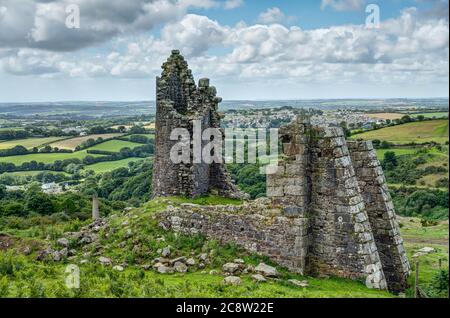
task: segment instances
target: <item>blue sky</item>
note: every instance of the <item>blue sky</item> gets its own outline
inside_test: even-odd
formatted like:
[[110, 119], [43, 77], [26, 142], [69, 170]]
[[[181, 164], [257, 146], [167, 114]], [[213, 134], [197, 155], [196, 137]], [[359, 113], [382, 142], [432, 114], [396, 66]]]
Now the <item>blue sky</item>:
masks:
[[[210, 77], [224, 99], [266, 99], [448, 97], [448, 0], [309, 0], [305, 1], [279, 0], [120, 0], [103, 1], [99, 0], [0, 0], [0, 102], [76, 100], [154, 100], [155, 77], [160, 73], [160, 66], [174, 48], [180, 49], [188, 61], [196, 78]], [[370, 3], [379, 5], [381, 25], [371, 30], [365, 26], [366, 6]], [[68, 29], [65, 24], [67, 16], [65, 10], [69, 4], [76, 4], [80, 9], [80, 29]]]

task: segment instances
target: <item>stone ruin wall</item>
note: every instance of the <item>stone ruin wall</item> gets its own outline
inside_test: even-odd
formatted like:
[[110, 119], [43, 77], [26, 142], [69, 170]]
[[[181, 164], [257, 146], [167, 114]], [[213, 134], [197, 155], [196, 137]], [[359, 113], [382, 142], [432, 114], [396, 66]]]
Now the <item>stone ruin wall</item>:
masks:
[[282, 210], [272, 207], [268, 199], [259, 199], [255, 201], [245, 203], [241, 206], [204, 206], [189, 204], [183, 204], [179, 207], [170, 207], [159, 215], [161, 221], [160, 225], [167, 229], [189, 235], [201, 233], [209, 238], [216, 239], [223, 243], [233, 243], [242, 247], [249, 251], [264, 255], [268, 257], [275, 262], [297, 273], [304, 274], [307, 251], [308, 233], [308, 219], [299, 216], [295, 217], [286, 216]]
[[[161, 77], [156, 79], [156, 119], [155, 152], [153, 172], [152, 191], [153, 197], [182, 195], [192, 197], [205, 194], [215, 189], [223, 196], [238, 197], [242, 195], [232, 182], [223, 164], [216, 163], [209, 165], [205, 163], [192, 163], [193, 154], [193, 146], [190, 142], [191, 154], [191, 163], [184, 163], [174, 164], [170, 158], [170, 152], [172, 148], [178, 141], [170, 140], [170, 135], [174, 128], [184, 128], [188, 130], [192, 139], [194, 133], [193, 124], [194, 120], [199, 120], [201, 124], [201, 131], [208, 128], [220, 128], [220, 115], [217, 108], [222, 98], [216, 96], [217, 92], [215, 87], [209, 85], [209, 79], [200, 79], [198, 88], [187, 63], [177, 50], [174, 50], [168, 60], [163, 64]], [[203, 146], [209, 141], [202, 141]]]
[[[376, 153], [370, 142], [346, 142], [342, 129], [335, 127], [314, 127], [307, 121], [298, 120], [280, 130], [283, 146], [283, 159], [276, 172], [267, 176], [267, 198], [245, 203], [241, 207], [229, 206], [204, 207], [184, 204], [181, 208], [171, 207], [160, 215], [162, 226], [187, 234], [201, 233], [211, 238], [240, 245], [250, 251], [259, 253], [295, 272], [311, 275], [330, 275], [347, 278], [364, 280], [368, 287], [389, 290], [396, 292], [406, 289], [410, 267], [407, 260], [394, 209]], [[216, 89], [209, 86], [209, 80], [201, 79], [197, 88], [187, 64], [175, 50], [163, 67], [162, 77], [157, 79], [156, 147], [154, 164], [153, 187], [154, 196], [180, 195], [193, 196], [209, 193], [213, 188], [221, 190], [221, 195], [237, 196], [238, 192], [222, 164], [172, 164], [168, 155], [175, 142], [168, 139], [173, 128], [185, 127], [193, 134], [192, 120], [201, 119], [203, 128], [220, 127], [220, 117], [216, 108], [221, 99], [216, 96]]]

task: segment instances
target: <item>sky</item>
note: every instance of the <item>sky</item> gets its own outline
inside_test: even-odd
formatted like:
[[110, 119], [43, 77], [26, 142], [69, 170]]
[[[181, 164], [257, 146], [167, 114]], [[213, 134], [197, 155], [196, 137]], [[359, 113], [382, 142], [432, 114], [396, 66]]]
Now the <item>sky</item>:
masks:
[[[114, 101], [155, 100], [155, 77], [161, 73], [161, 65], [174, 49], [179, 49], [188, 62], [196, 79], [207, 77], [225, 100], [241, 100], [359, 98], [411, 98], [448, 97], [449, 77], [449, 37], [448, 0], [177, 0], [0, 0], [0, 102], [85, 101], [93, 100]], [[79, 27], [71, 28], [66, 25], [74, 26], [74, 4], [79, 10]], [[379, 12], [379, 24], [372, 23], [373, 11], [367, 10], [376, 7]]]

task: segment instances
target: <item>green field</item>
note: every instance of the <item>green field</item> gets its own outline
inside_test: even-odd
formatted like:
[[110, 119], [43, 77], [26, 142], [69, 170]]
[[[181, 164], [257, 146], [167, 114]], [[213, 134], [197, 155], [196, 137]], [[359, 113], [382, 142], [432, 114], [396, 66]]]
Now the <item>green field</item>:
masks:
[[141, 136], [145, 137], [149, 139], [154, 139], [155, 137], [155, 135], [153, 134], [135, 134], [131, 135], [125, 136], [126, 139], [128, 139], [133, 136]]
[[390, 148], [388, 149], [377, 149], [377, 156], [379, 160], [382, 160], [384, 158], [384, 154], [387, 152], [393, 152], [398, 156], [404, 155], [408, 155], [416, 153], [419, 149], [415, 148]]
[[443, 118], [448, 117], [449, 113], [450, 112], [433, 112], [429, 113], [416, 113], [409, 115], [412, 117], [417, 117], [421, 115], [425, 117], [426, 118]]
[[409, 123], [375, 130], [353, 135], [351, 139], [376, 140], [374, 139], [384, 140], [396, 144], [420, 143], [433, 142], [444, 143], [449, 140], [449, 124], [448, 120], [432, 120], [428, 121], [425, 121]]
[[105, 140], [120, 136], [123, 134], [117, 133], [112, 133], [108, 134], [98, 134], [82, 136], [80, 137], [68, 138], [61, 141], [52, 143], [50, 146], [55, 147], [62, 149], [68, 149], [75, 150], [75, 148], [83, 143], [89, 139], [97, 140], [98, 138], [102, 138]]
[[102, 173], [112, 171], [112, 170], [124, 167], [126, 168], [130, 162], [135, 162], [143, 159], [141, 158], [128, 158], [126, 159], [119, 160], [115, 161], [112, 161], [102, 162], [86, 166], [84, 170], [92, 170], [96, 173]]
[[[419, 286], [424, 287], [428, 284], [439, 269], [439, 259], [441, 259], [442, 264], [442, 268], [448, 268], [449, 256], [448, 258], [449, 248], [449, 225], [448, 221], [439, 222], [436, 226], [422, 227], [420, 220], [421, 219], [409, 217], [398, 217], [401, 226], [401, 230], [410, 263], [414, 271], [415, 268], [415, 259], [412, 257], [415, 252], [424, 247], [430, 247], [435, 248], [436, 252], [418, 257], [419, 267]], [[409, 281], [411, 285], [414, 283], [414, 275], [411, 275]], [[411, 289], [409, 295], [410, 297], [412, 293]]]
[[34, 147], [38, 147], [60, 140], [65, 138], [62, 137], [48, 137], [44, 138], [31, 138], [14, 140], [8, 141], [0, 142], [0, 149], [10, 149], [18, 145], [20, 145], [28, 149], [32, 149]]
[[[77, 158], [81, 160], [88, 155], [86, 150], [82, 150], [84, 151], [80, 151], [72, 153], [41, 153], [24, 155], [18, 156], [0, 157], [0, 163], [2, 162], [9, 163], [13, 163], [17, 166], [21, 165], [22, 163], [34, 161], [38, 162], [42, 162], [46, 164], [52, 163], [58, 160], [63, 160], [68, 159]], [[96, 157], [101, 155], [90, 155]]]
[[127, 141], [119, 140], [110, 140], [94, 146], [89, 148], [89, 150], [98, 150], [103, 151], [118, 152], [123, 148], [127, 147], [132, 149], [143, 145], [141, 144], [135, 143]]
[[43, 172], [54, 174], [61, 174], [67, 176], [71, 175], [65, 172], [44, 171], [18, 171], [16, 172], [10, 172], [4, 173], [1, 175], [11, 176], [26, 177], [30, 176], [31, 177], [35, 176]]

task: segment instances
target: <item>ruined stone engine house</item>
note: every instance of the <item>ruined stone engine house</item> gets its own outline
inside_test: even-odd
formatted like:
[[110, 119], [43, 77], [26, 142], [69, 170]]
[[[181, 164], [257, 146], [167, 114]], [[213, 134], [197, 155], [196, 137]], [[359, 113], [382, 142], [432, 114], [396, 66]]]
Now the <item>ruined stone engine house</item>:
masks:
[[[177, 50], [174, 50], [169, 58], [162, 66], [163, 71], [156, 81], [156, 121], [155, 152], [152, 187], [153, 196], [159, 196], [182, 195], [192, 197], [208, 193], [212, 190], [217, 190], [219, 194], [231, 197], [238, 197], [242, 195], [233, 183], [223, 164], [219, 163], [208, 164], [204, 163], [180, 163], [173, 163], [170, 158], [170, 150], [178, 141], [170, 140], [170, 134], [174, 128], [184, 128], [188, 130], [193, 138], [193, 121], [201, 121], [201, 131], [207, 128], [215, 128], [220, 129], [220, 115], [218, 111], [218, 105], [222, 99], [216, 96], [217, 92], [215, 87], [209, 85], [209, 79], [200, 79], [197, 87], [187, 63]], [[202, 141], [202, 146], [209, 141]]]
[[[369, 288], [388, 289], [396, 292], [405, 290], [410, 269], [392, 202], [381, 166], [371, 142], [346, 140], [340, 127], [318, 127], [311, 125], [307, 118], [299, 118], [280, 130], [283, 152], [283, 160], [273, 174], [267, 175], [267, 198], [246, 202], [241, 206], [202, 206], [190, 204], [170, 208], [160, 214], [161, 224], [166, 228], [187, 234], [202, 233], [208, 237], [237, 244], [250, 251], [262, 254], [295, 272], [316, 276], [326, 275], [363, 280]], [[153, 192], [155, 196], [168, 195], [197, 195], [206, 193], [215, 187], [225, 193], [238, 193], [223, 166], [218, 164], [176, 165], [172, 164], [168, 155], [174, 142], [169, 140], [170, 130], [177, 127], [192, 129], [192, 120], [201, 118], [204, 127], [219, 127], [220, 121], [216, 108], [221, 99], [216, 96], [216, 91], [204, 78], [196, 87], [186, 63], [176, 50], [164, 65], [162, 77], [157, 79], [156, 153], [153, 174]]]

